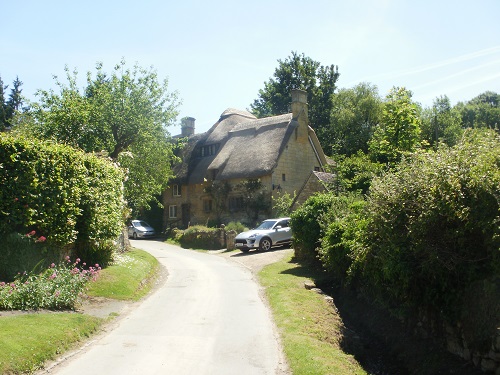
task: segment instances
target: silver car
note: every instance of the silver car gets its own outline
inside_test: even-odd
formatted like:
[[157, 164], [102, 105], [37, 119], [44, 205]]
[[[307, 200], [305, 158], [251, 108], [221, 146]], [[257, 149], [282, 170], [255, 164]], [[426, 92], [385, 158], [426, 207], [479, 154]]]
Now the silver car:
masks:
[[154, 237], [156, 234], [155, 230], [146, 222], [142, 220], [132, 220], [131, 223], [128, 228], [128, 234], [129, 238], [131, 237], [134, 239], [150, 237]]
[[258, 227], [252, 230], [240, 233], [235, 238], [235, 246], [243, 252], [247, 252], [251, 249], [259, 249], [263, 251], [269, 250], [272, 246], [290, 244], [292, 240], [292, 231], [289, 225], [290, 218], [286, 217], [285, 218], [271, 219], [264, 220]]

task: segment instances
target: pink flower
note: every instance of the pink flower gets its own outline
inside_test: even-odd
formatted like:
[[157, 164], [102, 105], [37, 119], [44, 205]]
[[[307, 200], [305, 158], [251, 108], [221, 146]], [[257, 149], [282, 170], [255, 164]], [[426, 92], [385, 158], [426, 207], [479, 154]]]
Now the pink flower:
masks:
[[56, 278], [57, 274], [54, 272], [49, 278], [49, 280], [54, 280], [52, 279]]
[[15, 199], [14, 197], [14, 201], [18, 202], [16, 201], [20, 200], [16, 197]]
[[70, 260], [70, 257], [68, 256], [65, 257], [66, 260]]
[[25, 235], [28, 237], [30, 237], [36, 234], [36, 231], [33, 230]]
[[60, 291], [58, 289], [55, 293], [55, 297], [58, 297], [60, 295]]
[[55, 267], [55, 263], [53, 263], [49, 266], [52, 268], [54, 268]]
[[76, 260], [76, 264], [80, 263], [81, 259], [80, 261], [80, 258], [77, 258]]
[[46, 237], [42, 236], [40, 236], [36, 242], [42, 242], [46, 241]]

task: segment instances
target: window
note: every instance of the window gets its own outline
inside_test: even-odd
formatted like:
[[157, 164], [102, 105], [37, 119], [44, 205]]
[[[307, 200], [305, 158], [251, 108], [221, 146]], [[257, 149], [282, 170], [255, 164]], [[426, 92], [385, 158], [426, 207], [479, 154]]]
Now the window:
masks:
[[204, 199], [203, 204], [204, 212], [211, 212], [212, 210], [212, 200], [207, 200], [209, 199], [205, 200]]
[[320, 167], [316, 167], [318, 166], [314, 167], [314, 171], [319, 172], [320, 171]]
[[286, 175], [284, 174], [282, 174], [282, 181], [286, 181]]
[[169, 218], [177, 218], [177, 206], [175, 205], [170, 205], [169, 208]]
[[174, 197], [180, 197], [181, 195], [181, 187], [178, 185], [173, 185], [172, 188], [172, 192]]
[[219, 144], [213, 144], [209, 145], [201, 147], [200, 151], [200, 156], [203, 157], [215, 155], [218, 151], [219, 147]]
[[229, 200], [229, 210], [230, 212], [234, 212], [242, 210], [243, 206], [243, 197], [230, 197]]

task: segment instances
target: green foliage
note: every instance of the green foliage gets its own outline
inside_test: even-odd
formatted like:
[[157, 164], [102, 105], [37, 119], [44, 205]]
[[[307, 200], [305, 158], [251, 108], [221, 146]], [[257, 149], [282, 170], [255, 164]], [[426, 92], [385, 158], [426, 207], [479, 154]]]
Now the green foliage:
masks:
[[382, 118], [380, 124], [376, 128], [372, 138], [369, 143], [369, 150], [375, 160], [385, 163], [397, 163], [403, 155], [407, 154], [413, 151], [417, 148], [420, 134], [420, 120], [418, 115], [417, 106], [411, 99], [411, 92], [404, 88], [398, 88], [394, 87], [387, 96], [383, 108]]
[[260, 179], [249, 179], [239, 183], [236, 187], [236, 189], [241, 192], [243, 199], [243, 205], [246, 213], [254, 225], [258, 220], [260, 213], [270, 213], [272, 204], [266, 193], [265, 188]]
[[323, 228], [321, 224], [324, 217], [331, 208], [336, 198], [334, 195], [327, 193], [316, 194], [308, 198], [306, 202], [291, 214], [291, 218], [290, 225], [293, 231], [293, 245], [296, 259], [301, 261], [315, 263], [318, 257], [317, 249], [320, 244], [320, 241], [323, 235]]
[[373, 162], [368, 155], [359, 150], [358, 153], [347, 157], [338, 154], [335, 158], [335, 171], [337, 175], [337, 185], [336, 187], [339, 192], [348, 191], [357, 191], [364, 194], [368, 193], [371, 182], [374, 177], [380, 175], [384, 169], [384, 165], [378, 162]]
[[259, 98], [254, 101], [250, 106], [254, 114], [258, 117], [266, 117], [281, 114], [288, 113], [291, 100], [291, 89], [301, 89], [307, 91], [308, 109], [310, 122], [317, 131], [320, 141], [323, 142], [321, 135], [321, 129], [328, 126], [331, 109], [332, 107], [330, 99], [336, 88], [336, 82], [339, 76], [338, 68], [333, 65], [327, 66], [323, 66], [318, 62], [311, 59], [303, 54], [292, 52], [290, 56], [283, 61], [278, 59], [278, 66], [275, 70], [274, 77], [264, 84], [264, 89], [259, 90]]
[[448, 97], [444, 96], [435, 99], [432, 108], [424, 110], [422, 114], [421, 139], [426, 141], [435, 148], [439, 142], [443, 142], [449, 146], [455, 145], [459, 140], [463, 132], [461, 119], [459, 111], [454, 108], [452, 108]]
[[329, 272], [330, 278], [339, 282], [344, 282], [352, 276], [351, 267], [353, 260], [353, 254], [359, 253], [359, 247], [365, 232], [367, 222], [364, 211], [367, 202], [361, 196], [351, 194], [337, 196], [332, 198], [332, 204], [328, 212], [323, 218], [324, 235], [321, 240], [321, 245], [319, 248], [319, 256], [324, 268]]
[[364, 241], [365, 249], [357, 254], [356, 261], [365, 278], [401, 302], [412, 306], [421, 305], [450, 314], [465, 287], [476, 280], [499, 274], [500, 268], [500, 210], [500, 138], [493, 132], [476, 132], [468, 131], [460, 143], [451, 149], [442, 144], [436, 152], [417, 152], [395, 170], [373, 180], [367, 209], [368, 221]]
[[213, 180], [209, 185], [204, 188], [204, 192], [209, 194], [213, 200], [214, 203], [213, 208], [215, 212], [217, 220], [216, 226], [222, 223], [221, 217], [222, 213], [226, 210], [226, 203], [228, 195], [232, 189], [231, 185], [227, 181], [223, 181]]
[[273, 201], [273, 208], [276, 217], [286, 217], [291, 215], [292, 211], [292, 206], [294, 201], [296, 197], [296, 192], [294, 192], [293, 196], [288, 193], [281, 194], [272, 197]]
[[487, 91], [465, 103], [458, 103], [456, 107], [461, 114], [463, 126], [465, 128], [487, 128], [496, 130], [497, 132], [500, 131], [500, 94], [491, 91]]
[[50, 309], [74, 309], [80, 293], [84, 291], [89, 281], [95, 281], [101, 266], [97, 265], [86, 268], [79, 266], [80, 260], [79, 258], [73, 264], [68, 256], [65, 261], [61, 262], [57, 265], [53, 264], [47, 269], [41, 273], [24, 273], [17, 276], [15, 281], [11, 283], [0, 282], [0, 309], [4, 310], [9, 309], [25, 310]]
[[[83, 153], [66, 146], [37, 141], [33, 139], [16, 138], [3, 134], [0, 138], [0, 218], [0, 233], [4, 234], [19, 233], [24, 234], [34, 232], [39, 240], [43, 237], [47, 247], [61, 250], [65, 247], [76, 245], [77, 251], [89, 246], [96, 251], [104, 250], [102, 255], [84, 261], [90, 262], [105, 260], [104, 253], [109, 251], [109, 242], [117, 239], [121, 232], [123, 223], [123, 196], [122, 185], [123, 175], [120, 169], [106, 160], [93, 155]], [[16, 251], [16, 244], [2, 248], [4, 253], [18, 258], [20, 253]], [[50, 257], [54, 256], [52, 250], [45, 255]]]
[[325, 151], [331, 155], [339, 154], [348, 156], [353, 155], [361, 151], [367, 154], [368, 150], [368, 143], [372, 136], [375, 126], [380, 123], [382, 112], [382, 100], [379, 95], [377, 87], [366, 83], [361, 83], [351, 89], [342, 89], [337, 93], [332, 96], [332, 107], [330, 117], [330, 126], [322, 128], [318, 135], [321, 139], [321, 143]]
[[220, 240], [221, 236], [221, 228], [211, 228], [203, 226], [197, 225], [199, 226], [192, 226], [181, 232], [177, 234], [175, 239], [179, 241], [180, 245], [184, 248], [211, 250], [221, 249], [223, 247]]
[[225, 230], [228, 231], [235, 231], [236, 233], [240, 233], [248, 230], [248, 228], [243, 224], [239, 222], [230, 221], [225, 227]]
[[166, 127], [175, 121], [178, 105], [176, 93], [168, 93], [168, 81], [159, 82], [157, 73], [151, 69], [143, 69], [136, 65], [131, 69], [127, 68], [125, 61], [120, 61], [110, 74], [105, 73], [102, 64], [97, 63], [95, 76], [87, 72], [87, 85], [83, 91], [79, 90], [77, 71], [71, 72], [66, 68], [67, 85], [56, 79], [59, 92], [41, 90], [37, 94], [41, 102], [33, 103], [31, 113], [33, 120], [17, 126], [17, 131], [32, 134], [43, 139], [53, 139], [79, 148], [87, 152], [103, 153], [118, 161], [122, 167], [128, 171], [128, 178], [125, 184], [125, 198], [135, 214], [142, 208], [149, 208], [149, 203], [155, 201], [155, 197], [161, 194], [172, 176], [171, 163], [175, 158]]

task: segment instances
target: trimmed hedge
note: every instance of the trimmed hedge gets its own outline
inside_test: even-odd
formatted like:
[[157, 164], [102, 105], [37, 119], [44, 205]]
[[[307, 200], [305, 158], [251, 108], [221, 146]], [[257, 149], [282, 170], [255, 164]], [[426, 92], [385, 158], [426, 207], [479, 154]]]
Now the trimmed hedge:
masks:
[[[123, 172], [107, 160], [81, 152], [67, 146], [25, 138], [13, 137], [7, 134], [0, 134], [0, 233], [5, 236], [15, 232], [24, 235], [30, 233], [35, 243], [43, 242], [48, 246], [64, 251], [90, 248], [97, 249], [109, 247], [109, 242], [117, 239], [123, 228]], [[10, 266], [2, 261], [4, 270]], [[99, 258], [85, 259], [89, 263]], [[8, 249], [3, 249], [4, 257]], [[0, 275], [6, 274], [0, 270]]]

